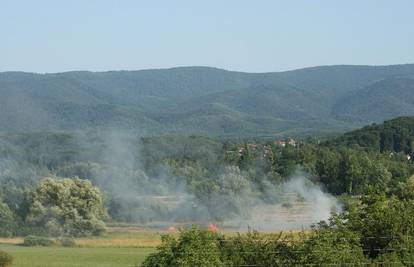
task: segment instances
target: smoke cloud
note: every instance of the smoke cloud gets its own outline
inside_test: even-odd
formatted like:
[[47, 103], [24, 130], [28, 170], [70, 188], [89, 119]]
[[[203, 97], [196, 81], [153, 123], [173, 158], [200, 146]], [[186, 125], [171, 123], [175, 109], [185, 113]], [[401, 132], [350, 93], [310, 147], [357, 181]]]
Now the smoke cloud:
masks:
[[[243, 172], [236, 166], [217, 167], [218, 171], [211, 177], [203, 177], [205, 181], [214, 180], [218, 186], [215, 191], [203, 195], [188, 188], [185, 181], [168, 163], [162, 163], [153, 168], [150, 174], [144, 172], [139, 139], [124, 133], [111, 132], [104, 135], [104, 149], [102, 155], [103, 165], [96, 165], [93, 169], [91, 179], [106, 192], [111, 203], [110, 210], [113, 215], [126, 221], [137, 223], [150, 227], [167, 227], [171, 225], [196, 224], [206, 225], [213, 222], [223, 228], [241, 231], [252, 229], [261, 231], [294, 230], [309, 228], [311, 224], [328, 219], [331, 213], [340, 211], [340, 206], [337, 200], [306, 178], [306, 173], [298, 171], [284, 183], [276, 185], [265, 179], [262, 183], [261, 190], [249, 179], [249, 175]], [[197, 166], [184, 166], [178, 171], [189, 178], [193, 173], [200, 176]], [[177, 148], [171, 146], [167, 148], [170, 152]]]
[[[36, 177], [31, 184], [46, 176], [48, 170], [60, 177], [79, 177], [83, 179], [89, 179], [105, 193], [110, 214], [118, 221], [138, 224], [144, 226], [166, 229], [171, 226], [180, 226], [192, 224], [206, 225], [213, 223], [224, 229], [242, 231], [253, 229], [260, 231], [301, 230], [319, 221], [328, 219], [331, 213], [340, 211], [340, 206], [337, 200], [308, 179], [306, 173], [298, 171], [284, 183], [276, 184], [263, 176], [258, 184], [250, 172], [241, 170], [236, 166], [229, 165], [225, 166], [218, 164], [217, 153], [204, 148], [186, 144], [180, 145], [173, 141], [161, 146], [155, 141], [153, 146], [144, 145], [140, 134], [124, 131], [112, 130], [93, 134], [77, 133], [73, 140], [66, 141], [77, 151], [84, 151], [69, 163], [50, 170], [26, 163], [22, 165], [23, 160], [17, 155], [3, 156], [0, 160], [0, 180], [4, 183], [9, 179], [13, 179], [17, 185], [29, 177]], [[58, 138], [57, 145], [45, 146], [41, 143], [42, 151], [41, 158], [51, 158], [45, 162], [53, 163], [55, 150], [60, 147], [61, 142]], [[175, 155], [183, 155], [191, 160], [183, 164], [158, 159], [156, 154]], [[208, 166], [208, 172], [197, 159], [203, 160], [204, 166]], [[193, 153], [196, 153], [197, 160], [192, 161]], [[8, 144], [3, 142], [2, 147], [6, 148]]]

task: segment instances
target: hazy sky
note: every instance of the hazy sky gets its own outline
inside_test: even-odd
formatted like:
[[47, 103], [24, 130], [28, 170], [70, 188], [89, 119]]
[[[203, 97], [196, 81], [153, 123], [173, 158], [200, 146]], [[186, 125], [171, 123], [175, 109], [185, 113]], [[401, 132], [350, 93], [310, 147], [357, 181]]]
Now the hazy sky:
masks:
[[0, 72], [13, 70], [41, 72], [58, 72], [72, 70], [109, 70], [158, 68], [199, 65], [254, 72], [277, 71], [317, 65], [346, 64], [363, 64], [376, 65], [406, 63], [414, 63], [414, 0], [408, 0], [249, 0], [112, 0], [0, 0]]

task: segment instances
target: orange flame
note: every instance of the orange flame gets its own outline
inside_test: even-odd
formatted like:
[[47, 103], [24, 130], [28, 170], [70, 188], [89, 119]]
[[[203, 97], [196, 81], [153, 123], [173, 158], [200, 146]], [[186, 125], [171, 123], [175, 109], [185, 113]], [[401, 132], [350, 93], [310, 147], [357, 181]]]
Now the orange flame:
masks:
[[219, 227], [218, 229], [217, 225], [210, 223], [208, 226], [207, 230], [210, 232], [215, 233], [219, 231]]

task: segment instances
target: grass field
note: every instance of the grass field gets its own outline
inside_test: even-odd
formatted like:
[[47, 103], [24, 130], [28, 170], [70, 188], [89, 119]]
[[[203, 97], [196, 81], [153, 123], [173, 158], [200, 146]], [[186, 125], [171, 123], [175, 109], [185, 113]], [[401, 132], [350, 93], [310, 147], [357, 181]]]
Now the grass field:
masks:
[[129, 229], [126, 231], [111, 231], [103, 236], [88, 238], [80, 238], [75, 240], [76, 247], [61, 247], [57, 246], [47, 247], [26, 247], [19, 245], [23, 242], [23, 238], [0, 238], [0, 249], [9, 253], [15, 258], [13, 267], [76, 267], [80, 266], [97, 267], [108, 267], [112, 266], [121, 267], [131, 267], [136, 266], [144, 260], [146, 256], [155, 250], [155, 247], [161, 243], [160, 233], [149, 231], [136, 231]]
[[[105, 235], [97, 237], [81, 238], [75, 239], [75, 247], [62, 247], [58, 246], [44, 247], [25, 247], [20, 245], [23, 243], [23, 238], [0, 238], [0, 249], [9, 253], [15, 258], [13, 267], [76, 267], [80, 266], [97, 267], [108, 267], [112, 266], [119, 267], [131, 267], [139, 265], [151, 252], [155, 251], [155, 247], [161, 244], [161, 233], [152, 230], [135, 227], [111, 227]], [[285, 233], [289, 235], [297, 236], [299, 232]], [[164, 231], [163, 234], [167, 233], [177, 235], [177, 232], [172, 232]], [[232, 235], [237, 234], [234, 232], [226, 232], [225, 235]]]
[[73, 247], [69, 248], [61, 247], [25, 247], [16, 245], [4, 244], [0, 244], [0, 249], [10, 253], [15, 259], [13, 267], [76, 267], [80, 266], [97, 267], [108, 267], [112, 266], [121, 267], [129, 267], [136, 266], [143, 261], [146, 256], [154, 250], [154, 248], [91, 248]]

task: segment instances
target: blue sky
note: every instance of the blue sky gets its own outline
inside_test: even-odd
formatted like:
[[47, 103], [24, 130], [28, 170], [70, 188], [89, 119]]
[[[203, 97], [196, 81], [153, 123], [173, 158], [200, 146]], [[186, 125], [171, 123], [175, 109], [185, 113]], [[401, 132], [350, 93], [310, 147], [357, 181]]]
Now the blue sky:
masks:
[[387, 64], [414, 63], [414, 1], [410, 0], [243, 0], [112, 0], [0, 0], [0, 71], [59, 72], [73, 70], [131, 70], [153, 68], [165, 68], [177, 66], [211, 66], [233, 70], [254, 72], [279, 71], [318, 65], [353, 64], [383, 65]]

